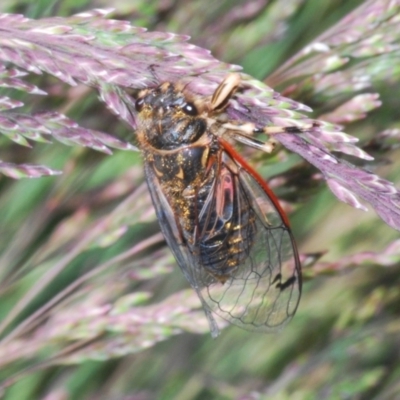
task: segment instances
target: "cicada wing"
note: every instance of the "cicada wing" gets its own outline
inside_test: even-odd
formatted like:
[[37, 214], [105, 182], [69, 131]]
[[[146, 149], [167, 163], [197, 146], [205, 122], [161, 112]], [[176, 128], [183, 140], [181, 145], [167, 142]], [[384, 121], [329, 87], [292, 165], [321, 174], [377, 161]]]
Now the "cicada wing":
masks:
[[[181, 269], [182, 265], [186, 265], [191, 262], [191, 255], [183, 243], [179, 227], [174, 214], [162, 190], [158, 179], [151, 166], [145, 164], [144, 168], [149, 190], [156, 213], [161, 230], [168, 245], [172, 251]], [[186, 276], [186, 272], [183, 268], [183, 272], [189, 281], [190, 277]]]
[[187, 245], [183, 241], [179, 219], [174, 213], [168, 201], [163, 192], [159, 181], [151, 166], [146, 163], [144, 167], [149, 190], [162, 233], [177, 262], [185, 277], [193, 288], [194, 288], [200, 299], [210, 326], [211, 333], [213, 337], [218, 336], [219, 332], [218, 326], [212, 315], [200, 292], [200, 287], [204, 287], [212, 284], [217, 280], [201, 268], [198, 258], [192, 253]]
[[[295, 313], [301, 294], [301, 269], [295, 242], [284, 215], [272, 193], [264, 188], [259, 182], [261, 178], [246, 165], [244, 166], [225, 153], [225, 164], [221, 169], [231, 168], [235, 164], [231, 172], [234, 183], [235, 193], [232, 197], [233, 215], [239, 213], [235, 220], [240, 222], [240, 213], [247, 213], [245, 220], [252, 219], [252, 234], [249, 236], [249, 224], [243, 223], [239, 236], [251, 241], [246, 248], [247, 255], [225, 282], [213, 279], [203, 285], [199, 292], [205, 304], [215, 313], [230, 322], [247, 330], [266, 331], [271, 331], [279, 329], [289, 321]], [[212, 207], [215, 202], [209, 201], [206, 205]], [[212, 213], [214, 210], [202, 210], [203, 213]]]

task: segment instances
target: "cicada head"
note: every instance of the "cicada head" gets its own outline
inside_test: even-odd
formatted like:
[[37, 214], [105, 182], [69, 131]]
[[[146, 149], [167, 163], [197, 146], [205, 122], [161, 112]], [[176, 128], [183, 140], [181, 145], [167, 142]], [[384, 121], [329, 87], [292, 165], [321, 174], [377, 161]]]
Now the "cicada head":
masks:
[[138, 99], [136, 100], [135, 107], [138, 112], [139, 124], [142, 128], [143, 139], [156, 149], [170, 150], [193, 143], [199, 139], [204, 133], [207, 127], [206, 120], [200, 117], [197, 109], [195, 105], [187, 100], [183, 92], [177, 89], [174, 84], [167, 82], [154, 89], [148, 89], [140, 93]]

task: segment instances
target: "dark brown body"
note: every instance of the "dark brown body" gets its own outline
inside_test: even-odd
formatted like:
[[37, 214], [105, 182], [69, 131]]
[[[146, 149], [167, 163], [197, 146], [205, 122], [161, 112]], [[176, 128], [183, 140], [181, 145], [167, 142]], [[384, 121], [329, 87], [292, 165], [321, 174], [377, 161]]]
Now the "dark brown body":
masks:
[[[235, 176], [237, 168], [234, 163], [224, 160], [223, 150], [217, 137], [207, 125], [207, 120], [197, 115], [187, 115], [182, 110], [182, 104], [187, 100], [179, 98], [179, 94], [171, 84], [163, 84], [158, 95], [145, 97], [149, 109], [141, 111], [142, 124], [145, 128], [138, 131], [138, 141], [146, 162], [146, 176], [149, 186], [157, 184], [162, 193], [175, 218], [181, 244], [188, 247], [194, 258], [199, 260], [199, 268], [204, 268], [211, 274], [222, 282], [232, 275], [247, 256], [252, 237], [256, 228], [254, 224], [250, 209], [240, 209], [240, 199], [235, 198]], [[205, 205], [211, 202], [219, 203], [213, 206], [207, 205], [205, 209], [214, 211], [201, 213]], [[154, 203], [158, 202], [152, 194]], [[153, 193], [154, 188], [149, 189]]]

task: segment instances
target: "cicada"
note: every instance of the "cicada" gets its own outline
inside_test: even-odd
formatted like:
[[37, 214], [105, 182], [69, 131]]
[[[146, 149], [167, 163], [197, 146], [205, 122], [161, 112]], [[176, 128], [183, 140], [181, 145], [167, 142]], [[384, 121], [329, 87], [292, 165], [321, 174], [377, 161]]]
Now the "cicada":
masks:
[[[217, 88], [211, 98], [202, 102], [193, 101], [181, 85], [166, 82], [157, 87], [141, 91], [136, 99], [135, 106], [138, 116], [137, 142], [144, 156], [144, 167], [145, 175], [162, 232], [183, 273], [199, 297], [209, 322], [212, 336], [216, 337], [220, 332], [213, 313], [244, 329], [259, 331], [275, 331], [290, 320], [296, 311], [301, 293], [301, 267], [297, 250], [288, 219], [274, 194], [263, 179], [235, 149], [231, 143], [236, 140], [267, 151], [272, 149], [272, 145], [254, 140], [252, 134], [255, 126], [248, 124], [230, 123], [224, 115], [224, 110], [240, 84], [240, 75], [235, 73], [227, 76]], [[267, 133], [289, 132], [290, 129], [272, 127], [263, 129]]]

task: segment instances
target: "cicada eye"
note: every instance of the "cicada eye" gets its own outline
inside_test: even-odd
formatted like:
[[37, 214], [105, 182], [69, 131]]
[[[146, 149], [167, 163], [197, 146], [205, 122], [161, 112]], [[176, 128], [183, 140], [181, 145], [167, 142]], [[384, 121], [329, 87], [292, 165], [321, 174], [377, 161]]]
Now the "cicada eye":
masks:
[[182, 111], [186, 114], [192, 116], [196, 116], [198, 113], [197, 109], [193, 103], [185, 103], [182, 107]]
[[135, 108], [137, 112], [143, 111], [142, 110], [144, 105], [144, 98], [138, 98], [135, 103]]

